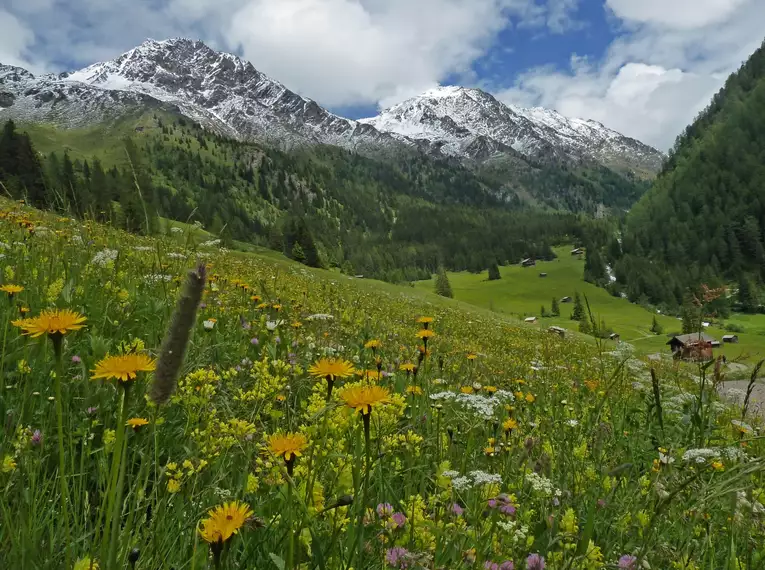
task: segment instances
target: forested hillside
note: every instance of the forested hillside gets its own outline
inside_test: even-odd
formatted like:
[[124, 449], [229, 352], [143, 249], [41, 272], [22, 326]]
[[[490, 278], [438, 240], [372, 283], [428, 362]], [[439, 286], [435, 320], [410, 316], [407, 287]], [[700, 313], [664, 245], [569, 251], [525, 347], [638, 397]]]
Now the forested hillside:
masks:
[[678, 139], [665, 167], [652, 188], [632, 210], [627, 218], [621, 243], [611, 243], [606, 249], [618, 283], [632, 300], [645, 300], [669, 306], [681, 305], [691, 289], [696, 289], [703, 283], [720, 285], [733, 283], [740, 293], [732, 299], [747, 311], [755, 311], [762, 300], [756, 295], [765, 280], [765, 44], [732, 76], [710, 105]]
[[[550, 245], [581, 231], [577, 212], [610, 197], [623, 202], [632, 190], [621, 191], [612, 184], [599, 185], [597, 172], [561, 173], [557, 179], [559, 197], [568, 194], [572, 212], [526, 206], [512, 188], [496, 175], [480, 177], [460, 164], [434, 160], [414, 154], [394, 164], [377, 161], [334, 147], [322, 146], [286, 151], [218, 137], [175, 115], [145, 114], [118, 128], [93, 130], [86, 134], [31, 125], [20, 127], [6, 123], [0, 144], [0, 178], [7, 194], [38, 206], [104, 221], [135, 232], [157, 232], [159, 216], [182, 221], [196, 221], [228, 243], [238, 240], [266, 246], [310, 265], [337, 266], [350, 274], [362, 274], [392, 281], [412, 280], [428, 276], [440, 266], [479, 271], [494, 263], [514, 262], [528, 256], [550, 258]], [[538, 184], [555, 185], [550, 179], [540, 179]], [[42, 153], [32, 148], [37, 139]]]

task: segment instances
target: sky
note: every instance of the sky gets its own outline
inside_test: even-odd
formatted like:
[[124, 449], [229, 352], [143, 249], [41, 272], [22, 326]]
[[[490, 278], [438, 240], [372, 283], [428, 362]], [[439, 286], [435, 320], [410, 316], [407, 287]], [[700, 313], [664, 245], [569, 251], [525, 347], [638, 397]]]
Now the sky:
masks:
[[113, 58], [150, 38], [190, 37], [250, 60], [257, 69], [339, 114], [353, 118], [367, 116], [441, 83], [483, 88], [508, 104], [549, 107], [569, 116], [598, 120], [610, 128], [667, 151], [677, 136], [708, 103], [730, 75], [765, 39], [765, 0], [0, 0], [0, 63], [22, 66], [35, 73], [68, 71]]

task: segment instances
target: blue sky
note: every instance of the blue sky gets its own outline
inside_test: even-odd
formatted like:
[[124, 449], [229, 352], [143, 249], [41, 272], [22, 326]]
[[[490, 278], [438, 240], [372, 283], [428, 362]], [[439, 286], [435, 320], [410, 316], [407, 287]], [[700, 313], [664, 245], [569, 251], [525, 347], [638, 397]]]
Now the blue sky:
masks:
[[23, 66], [35, 72], [60, 71], [114, 58], [148, 38], [190, 37], [249, 59], [256, 68], [336, 112], [355, 118], [369, 115], [441, 83], [484, 88], [506, 103], [554, 108], [565, 115], [590, 118], [664, 150], [704, 106], [732, 72], [761, 44], [765, 30], [765, 0], [4, 0], [0, 8], [0, 62]]

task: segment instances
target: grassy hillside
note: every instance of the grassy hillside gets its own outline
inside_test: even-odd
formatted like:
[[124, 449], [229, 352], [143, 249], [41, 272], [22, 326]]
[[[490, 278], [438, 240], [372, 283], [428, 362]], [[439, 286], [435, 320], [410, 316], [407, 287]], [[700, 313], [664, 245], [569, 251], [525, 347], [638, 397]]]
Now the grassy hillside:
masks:
[[[594, 316], [603, 320], [621, 336], [621, 340], [633, 344], [641, 354], [668, 353], [667, 334], [682, 332], [681, 322], [677, 318], [656, 314], [657, 319], [666, 334], [656, 335], [651, 332], [653, 313], [625, 299], [612, 296], [604, 289], [583, 281], [584, 260], [570, 255], [571, 247], [555, 248], [557, 259], [547, 262], [541, 261], [534, 267], [524, 268], [517, 265], [500, 268], [502, 280], [488, 281], [486, 272], [475, 274], [465, 272], [449, 273], [448, 277], [456, 299], [501, 313], [518, 317], [539, 316], [542, 304], [550, 311], [552, 298], [574, 297], [575, 291], [587, 297]], [[740, 344], [725, 346], [716, 352], [732, 359], [742, 358], [750, 362], [765, 357], [765, 315], [752, 315], [734, 314], [726, 323], [742, 327], [745, 332], [738, 333]], [[569, 319], [574, 305], [560, 303], [560, 316], [540, 319], [537, 327], [546, 328], [554, 324], [575, 331], [578, 323]], [[721, 340], [723, 335], [730, 333], [719, 326], [712, 326], [706, 331]], [[416, 288], [433, 291], [433, 280], [417, 282]], [[545, 279], [538, 276], [543, 272], [549, 274]]]
[[594, 345], [525, 327], [511, 317], [437, 297], [428, 292], [349, 277], [251, 253], [222, 250], [189, 225], [155, 238], [138, 237], [95, 224], [40, 213], [0, 199], [0, 318], [3, 329], [0, 394], [0, 480], [4, 497], [0, 511], [0, 567], [41, 569], [132, 568], [423, 569], [534, 568], [591, 570], [622, 567], [758, 569], [763, 561], [763, 445], [746, 410], [721, 405], [708, 381], [696, 384], [671, 362], [654, 362], [655, 386], [643, 361], [599, 353]]

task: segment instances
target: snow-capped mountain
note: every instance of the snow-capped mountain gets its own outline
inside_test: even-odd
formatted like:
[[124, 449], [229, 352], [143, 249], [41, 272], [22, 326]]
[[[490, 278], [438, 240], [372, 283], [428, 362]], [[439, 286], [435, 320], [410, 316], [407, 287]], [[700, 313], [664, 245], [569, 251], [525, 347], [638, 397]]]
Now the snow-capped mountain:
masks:
[[0, 65], [0, 115], [31, 121], [46, 121], [72, 127], [101, 121], [136, 108], [151, 106], [173, 109], [220, 134], [244, 140], [259, 140], [285, 147], [307, 144], [330, 144], [372, 155], [418, 150], [438, 156], [451, 156], [478, 161], [501, 157], [546, 162], [595, 161], [620, 170], [656, 172], [663, 157], [658, 151], [608, 129], [593, 121], [569, 119], [546, 109], [522, 109], [504, 105], [482, 90], [453, 87], [440, 87], [395, 106], [375, 118], [356, 121], [333, 114], [312, 101], [293, 92], [235, 55], [218, 52], [198, 41], [175, 39], [160, 41], [149, 40], [113, 60], [95, 64], [75, 72], [35, 77], [24, 69]]
[[636, 140], [624, 136], [595, 121], [569, 118], [549, 109], [508, 106], [482, 90], [451, 86], [436, 88], [389, 108], [378, 116], [360, 121], [385, 132], [416, 140], [425, 140], [439, 147], [446, 154], [483, 160], [488, 153], [500, 153], [511, 149], [530, 159], [545, 162], [555, 162], [581, 159], [594, 161], [619, 170], [634, 170], [640, 172], [654, 172], [660, 168], [663, 157], [662, 153]]

